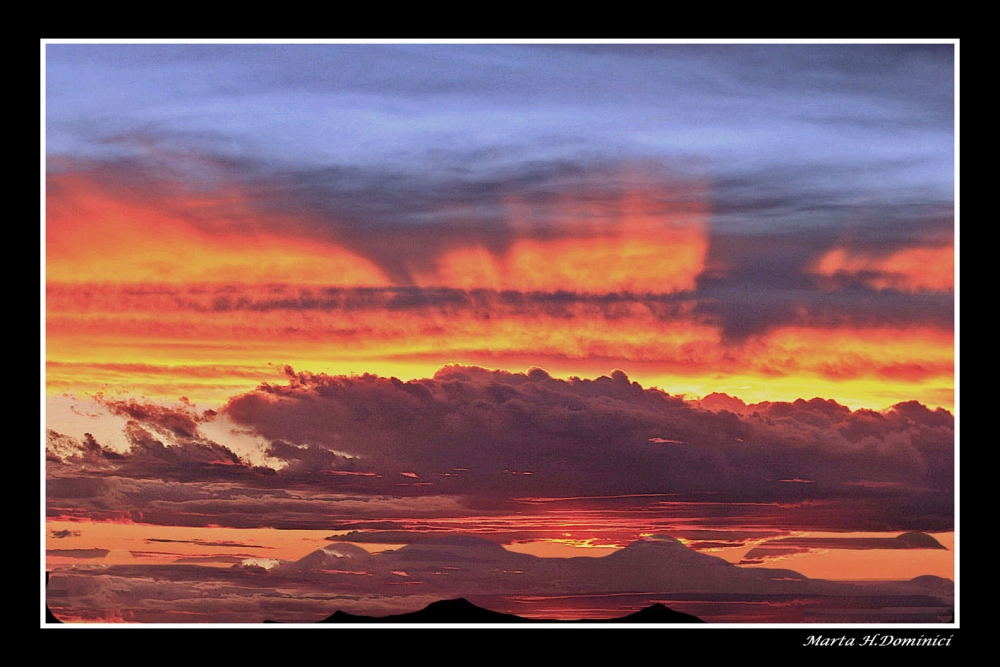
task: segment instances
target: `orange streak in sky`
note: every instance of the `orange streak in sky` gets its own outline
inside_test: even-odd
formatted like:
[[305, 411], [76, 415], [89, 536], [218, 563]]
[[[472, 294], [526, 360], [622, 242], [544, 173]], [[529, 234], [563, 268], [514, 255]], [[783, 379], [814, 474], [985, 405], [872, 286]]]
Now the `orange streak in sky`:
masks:
[[918, 247], [902, 249], [891, 254], [882, 256], [839, 248], [830, 251], [821, 258], [813, 268], [813, 273], [826, 277], [849, 276], [860, 276], [864, 282], [879, 290], [892, 289], [909, 292], [915, 292], [924, 290], [946, 292], [954, 289], [955, 254], [953, 243], [942, 247]]
[[[720, 390], [753, 402], [818, 396], [848, 401], [852, 407], [882, 407], [915, 398], [933, 406], [952, 407], [954, 384], [954, 339], [951, 331], [929, 328], [786, 327], [739, 345], [724, 345], [719, 325], [698, 315], [694, 299], [666, 303], [629, 295], [693, 291], [707, 255], [707, 200], [694, 185], [684, 198], [662, 186], [628, 185], [612, 195], [598, 189], [562, 195], [541, 205], [517, 201], [506, 202], [511, 239], [501, 250], [473, 242], [446, 250], [413, 278], [419, 286], [469, 290], [437, 295], [430, 289], [413, 304], [403, 286], [394, 288], [376, 264], [317, 234], [315, 221], [261, 213], [240, 191], [224, 187], [199, 196], [155, 184], [142, 190], [113, 189], [81, 175], [50, 175], [47, 202], [47, 328], [48, 392], [136, 389], [175, 399], [179, 394], [216, 400], [272, 379], [283, 366], [335, 374], [370, 372], [410, 379], [429, 376], [448, 362], [520, 369], [536, 364], [560, 375], [596, 376], [620, 367], [635, 380], [673, 392], [701, 395]], [[879, 259], [835, 250], [818, 263], [817, 273], [831, 277], [849, 271], [900, 289], [951, 289], [952, 246], [945, 248], [904, 250]], [[356, 286], [392, 288], [388, 291], [347, 289]], [[515, 290], [517, 298], [506, 299], [502, 290]], [[612, 299], [581, 297], [616, 294]]]
[[[277, 217], [266, 218], [248, 206], [239, 194], [220, 194], [199, 198], [181, 194], [170, 200], [107, 192], [88, 179], [77, 176], [50, 176], [46, 223], [46, 269], [49, 282], [184, 283], [201, 281], [278, 283], [287, 281], [355, 286], [389, 284], [376, 265], [332, 243], [305, 236], [302, 221]], [[271, 229], [285, 230], [280, 236]]]
[[748, 348], [755, 367], [764, 374], [791, 375], [803, 372], [834, 380], [867, 377], [873, 379], [895, 379], [917, 382], [928, 377], [951, 376], [954, 366], [954, 335], [952, 331], [927, 327], [850, 327], [827, 329], [800, 327], [786, 327], [776, 331]]
[[[536, 364], [558, 374], [594, 377], [620, 367], [641, 384], [659, 386], [669, 392], [702, 395], [719, 390], [752, 401], [821, 397], [841, 400], [852, 406], [881, 408], [913, 397], [932, 406], [952, 406], [954, 381], [954, 339], [952, 331], [929, 328], [849, 328], [787, 327], [739, 346], [724, 347], [717, 327], [699, 321], [690, 308], [664, 315], [637, 301], [620, 301], [612, 305], [579, 301], [556, 305], [530, 301], [505, 302], [495, 293], [478, 293], [476, 302], [391, 310], [391, 294], [361, 305], [293, 306], [317, 297], [315, 292], [281, 292], [273, 303], [266, 300], [269, 288], [236, 286], [184, 288], [136, 286], [128, 291], [112, 285], [49, 285], [47, 354], [50, 362], [50, 391], [68, 391], [75, 375], [82, 385], [132, 379], [168, 389], [173, 381], [184, 385], [186, 395], [202, 395], [196, 385], [231, 390], [241, 383], [249, 390], [255, 368], [260, 381], [270, 381], [285, 364], [304, 370], [337, 374], [370, 372], [408, 379], [431, 376], [443, 364], [458, 362], [521, 369]], [[232, 369], [231, 381], [224, 380], [226, 366]]]
[[[417, 283], [422, 286], [443, 286], [472, 289], [592, 293], [626, 292], [637, 293], [669, 293], [694, 290], [698, 275], [703, 271], [708, 245], [707, 226], [708, 210], [702, 202], [687, 202], [668, 205], [659, 203], [665, 193], [634, 190], [618, 201], [596, 203], [589, 209], [565, 201], [554, 208], [561, 214], [540, 230], [517, 218], [511, 220], [516, 239], [507, 251], [497, 256], [479, 244], [451, 250], [438, 258], [434, 272], [417, 274]], [[593, 201], [594, 195], [584, 193], [572, 200]]]

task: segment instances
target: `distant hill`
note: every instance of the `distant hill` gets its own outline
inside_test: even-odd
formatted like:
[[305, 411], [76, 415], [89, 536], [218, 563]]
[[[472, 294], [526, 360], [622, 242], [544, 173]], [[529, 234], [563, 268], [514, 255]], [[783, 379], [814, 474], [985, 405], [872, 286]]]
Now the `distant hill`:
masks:
[[515, 615], [497, 612], [479, 607], [462, 598], [433, 602], [423, 609], [415, 612], [378, 617], [354, 615], [341, 611], [336, 612], [320, 623], [367, 623], [371, 622], [392, 623], [501, 623], [526, 622], [526, 620]]
[[[516, 615], [492, 611], [475, 605], [463, 598], [433, 602], [423, 609], [415, 612], [378, 617], [355, 615], [339, 610], [319, 623], [521, 623], [571, 623], [580, 621], [565, 621], [524, 618]], [[632, 614], [620, 618], [602, 619], [585, 619], [589, 623], [611, 622], [620, 623], [704, 623], [700, 618], [673, 610], [661, 604], [657, 603]]]
[[705, 623], [700, 618], [671, 609], [660, 603], [656, 603], [639, 611], [620, 618], [612, 619], [608, 622], [635, 623]]

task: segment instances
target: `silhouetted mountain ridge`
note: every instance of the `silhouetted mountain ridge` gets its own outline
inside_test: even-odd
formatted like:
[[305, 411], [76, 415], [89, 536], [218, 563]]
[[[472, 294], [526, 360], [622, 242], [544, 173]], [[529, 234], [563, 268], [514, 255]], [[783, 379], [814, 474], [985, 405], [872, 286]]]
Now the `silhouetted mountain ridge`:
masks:
[[654, 604], [628, 616], [605, 619], [558, 620], [548, 619], [530, 619], [507, 613], [497, 612], [480, 607], [463, 598], [435, 601], [420, 611], [379, 617], [356, 615], [339, 610], [319, 623], [530, 623], [568, 623], [579, 622], [598, 623], [602, 622], [623, 623], [704, 623], [700, 618], [673, 610], [659, 603]]

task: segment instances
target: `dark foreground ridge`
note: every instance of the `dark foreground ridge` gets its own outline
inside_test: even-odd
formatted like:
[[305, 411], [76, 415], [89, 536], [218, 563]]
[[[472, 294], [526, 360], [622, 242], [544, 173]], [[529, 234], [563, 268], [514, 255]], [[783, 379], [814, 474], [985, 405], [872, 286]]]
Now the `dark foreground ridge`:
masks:
[[627, 616], [609, 619], [589, 619], [570, 621], [525, 618], [512, 614], [497, 612], [478, 607], [462, 597], [457, 599], [433, 602], [423, 609], [415, 612], [378, 617], [356, 615], [340, 611], [319, 622], [324, 623], [572, 623], [586, 622], [591, 623], [704, 623], [695, 616], [675, 611], [661, 604], [657, 603]]
[[611, 619], [607, 622], [636, 623], [704, 623], [701, 619], [696, 616], [676, 611], [660, 603], [656, 603], [639, 611], [620, 618]]

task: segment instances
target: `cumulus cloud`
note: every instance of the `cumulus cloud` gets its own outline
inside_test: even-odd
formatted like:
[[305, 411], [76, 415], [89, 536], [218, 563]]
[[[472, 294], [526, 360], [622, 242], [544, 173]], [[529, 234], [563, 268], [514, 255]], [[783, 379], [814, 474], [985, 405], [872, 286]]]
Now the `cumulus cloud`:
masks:
[[242, 456], [205, 435], [202, 428], [216, 420], [217, 414], [212, 409], [200, 413], [185, 399], [173, 406], [135, 400], [114, 400], [98, 397], [99, 401], [114, 415], [126, 418], [121, 432], [128, 448], [121, 452], [100, 443], [89, 433], [84, 434], [82, 440], [48, 429], [46, 450], [50, 476], [71, 475], [80, 470], [99, 471], [123, 477], [157, 477], [181, 480], [236, 478], [273, 473], [273, 469], [256, 465], [268, 462], [266, 453], [247, 452], [246, 438], [223, 425], [217, 432], [230, 436], [237, 448], [246, 452]]
[[[371, 375], [336, 377], [289, 371], [288, 385], [262, 385], [258, 390], [232, 399], [223, 411], [233, 420], [254, 428], [271, 440], [298, 444], [280, 451], [305, 467], [313, 447], [351, 455], [340, 463], [394, 477], [410, 473], [432, 482], [432, 490], [493, 495], [528, 493], [595, 494], [672, 492], [681, 493], [714, 492], [733, 498], [820, 497], [830, 494], [857, 494], [861, 482], [894, 482], [909, 490], [950, 489], [954, 419], [944, 410], [931, 411], [918, 404], [901, 404], [883, 412], [852, 410], [829, 399], [747, 405], [738, 414], [725, 410], [707, 410], [661, 391], [643, 388], [620, 371], [594, 380], [553, 378], [540, 368], [523, 374], [451, 365], [429, 379], [406, 382]], [[813, 481], [810, 485], [782, 484], [796, 479]], [[457, 468], [465, 469], [461, 474], [445, 475]], [[510, 475], [511, 470], [533, 474]]]
[[[167, 522], [172, 513], [203, 526], [224, 517], [232, 525], [266, 525], [267, 518], [239, 515], [262, 512], [283, 525], [301, 525], [323, 492], [337, 499], [323, 515], [340, 521], [352, 495], [363, 516], [375, 519], [396, 499], [429, 503], [421, 510], [415, 502], [407, 511], [436, 513], [434, 498], [452, 498], [440, 507], [497, 508], [519, 498], [672, 494], [674, 499], [767, 502], [836, 501], [843, 517], [861, 518], [866, 499], [879, 498], [885, 527], [945, 530], [951, 521], [954, 460], [954, 416], [942, 409], [931, 410], [913, 401], [880, 412], [850, 409], [831, 400], [818, 399], [750, 404], [720, 396], [693, 402], [633, 383], [621, 370], [597, 379], [556, 379], [538, 367], [522, 374], [467, 366], [447, 366], [431, 378], [406, 382], [373, 375], [331, 376], [286, 370], [286, 384], [267, 384], [231, 399], [218, 415], [201, 414], [188, 406], [172, 408], [129, 401], [110, 405], [128, 418], [124, 431], [130, 449], [120, 455], [94, 441], [49, 432], [49, 505], [71, 513], [64, 499], [79, 498], [78, 511], [135, 512]], [[204, 426], [221, 418], [262, 444], [273, 467], [253, 465], [224, 444], [225, 430], [216, 430], [222, 443], [203, 435]], [[156, 481], [191, 483], [146, 496], [137, 490]], [[927, 526], [900, 522], [907, 514], [935, 521]], [[861, 504], [855, 513], [850, 498]]]
[[61, 467], [67, 464], [75, 469], [111, 469], [124, 460], [123, 456], [112, 450], [103, 446], [89, 433], [84, 433], [82, 440], [47, 429], [46, 436], [46, 458], [49, 465]]

